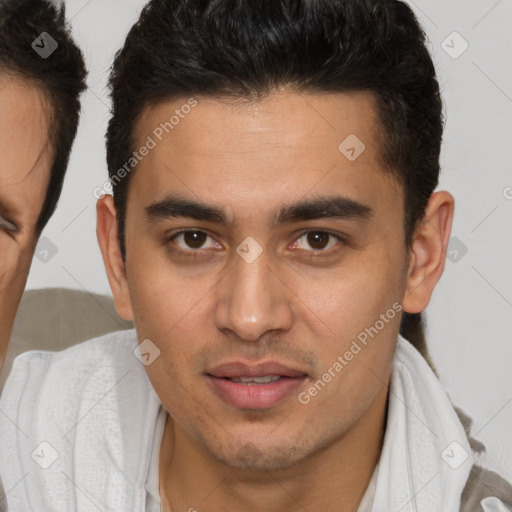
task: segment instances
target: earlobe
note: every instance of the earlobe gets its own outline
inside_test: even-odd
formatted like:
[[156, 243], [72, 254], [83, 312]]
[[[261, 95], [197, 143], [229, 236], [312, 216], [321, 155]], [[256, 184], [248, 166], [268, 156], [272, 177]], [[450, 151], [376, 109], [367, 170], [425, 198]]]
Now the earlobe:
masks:
[[98, 199], [96, 208], [97, 212], [97, 236], [107, 275], [114, 299], [115, 305], [118, 312], [121, 317], [127, 320], [133, 320], [133, 314], [124, 262], [121, 254], [118, 235], [117, 215], [112, 195], [106, 195]]
[[430, 198], [423, 220], [416, 230], [410, 251], [410, 256], [405, 295], [403, 301], [403, 310], [409, 313], [419, 313], [427, 307], [433, 291], [443, 272], [444, 268], [447, 247], [450, 237], [454, 211], [454, 199], [452, 195], [445, 191], [434, 192]]

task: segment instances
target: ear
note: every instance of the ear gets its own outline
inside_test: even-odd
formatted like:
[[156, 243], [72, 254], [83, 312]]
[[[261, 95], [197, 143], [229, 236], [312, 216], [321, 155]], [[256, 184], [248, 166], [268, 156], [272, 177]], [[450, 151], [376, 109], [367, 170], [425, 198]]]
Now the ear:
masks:
[[121, 255], [118, 234], [117, 213], [114, 204], [112, 195], [106, 195], [98, 199], [96, 208], [97, 212], [97, 236], [109, 282], [117, 311], [121, 317], [127, 320], [133, 320], [133, 314], [130, 297], [124, 261]]
[[432, 293], [444, 270], [447, 247], [450, 237], [454, 211], [454, 197], [446, 191], [440, 191], [432, 194], [428, 203], [423, 220], [416, 230], [409, 255], [409, 262], [405, 295], [403, 301], [403, 310], [409, 313], [419, 313], [426, 308], [430, 300]]

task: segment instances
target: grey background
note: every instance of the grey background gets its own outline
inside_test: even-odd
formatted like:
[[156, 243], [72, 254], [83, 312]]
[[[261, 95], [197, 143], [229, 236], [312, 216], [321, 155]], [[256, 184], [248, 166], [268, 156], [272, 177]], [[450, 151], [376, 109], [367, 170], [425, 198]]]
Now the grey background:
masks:
[[[494, 467], [512, 480], [512, 352], [511, 343], [512, 321], [512, 229], [512, 174], [510, 168], [512, 148], [512, 69], [510, 65], [512, 0], [452, 1], [417, 0], [411, 3], [429, 37], [446, 107], [446, 126], [440, 189], [448, 189], [456, 198], [456, 211], [446, 270], [427, 311], [429, 345], [443, 384], [454, 402], [474, 418], [474, 432], [486, 445]], [[95, 235], [95, 188], [103, 186], [107, 178], [103, 135], [105, 131], [109, 104], [105, 88], [108, 71], [113, 54], [121, 46], [128, 29], [137, 18], [144, 0], [67, 0], [66, 5], [76, 39], [84, 51], [90, 72], [82, 119], [59, 209], [45, 230], [39, 256], [34, 261], [28, 284], [29, 289], [60, 286], [104, 294], [110, 293]]]

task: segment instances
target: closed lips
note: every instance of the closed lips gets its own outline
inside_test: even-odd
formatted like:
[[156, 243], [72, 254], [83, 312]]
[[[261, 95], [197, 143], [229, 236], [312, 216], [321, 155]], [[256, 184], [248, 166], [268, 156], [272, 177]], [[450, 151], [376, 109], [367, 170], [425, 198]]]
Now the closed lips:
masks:
[[208, 375], [213, 377], [230, 379], [236, 382], [244, 382], [267, 383], [279, 380], [284, 377], [292, 378], [303, 377], [307, 375], [304, 371], [292, 368], [283, 364], [275, 362], [266, 362], [254, 365], [250, 365], [240, 362], [232, 362], [219, 365], [212, 369], [207, 371]]

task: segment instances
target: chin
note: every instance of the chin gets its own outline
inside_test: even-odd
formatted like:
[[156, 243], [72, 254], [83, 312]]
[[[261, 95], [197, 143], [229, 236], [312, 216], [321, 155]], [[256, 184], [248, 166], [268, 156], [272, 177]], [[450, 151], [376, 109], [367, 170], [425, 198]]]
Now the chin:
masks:
[[259, 471], [274, 471], [287, 468], [295, 465], [302, 460], [307, 459], [309, 454], [307, 449], [304, 444], [298, 443], [302, 448], [297, 448], [296, 444], [290, 445], [283, 442], [283, 446], [273, 445], [258, 445], [253, 442], [247, 442], [238, 449], [232, 443], [227, 450], [219, 452], [218, 445], [213, 450], [208, 446], [208, 450], [213, 457], [223, 464], [233, 469]]

